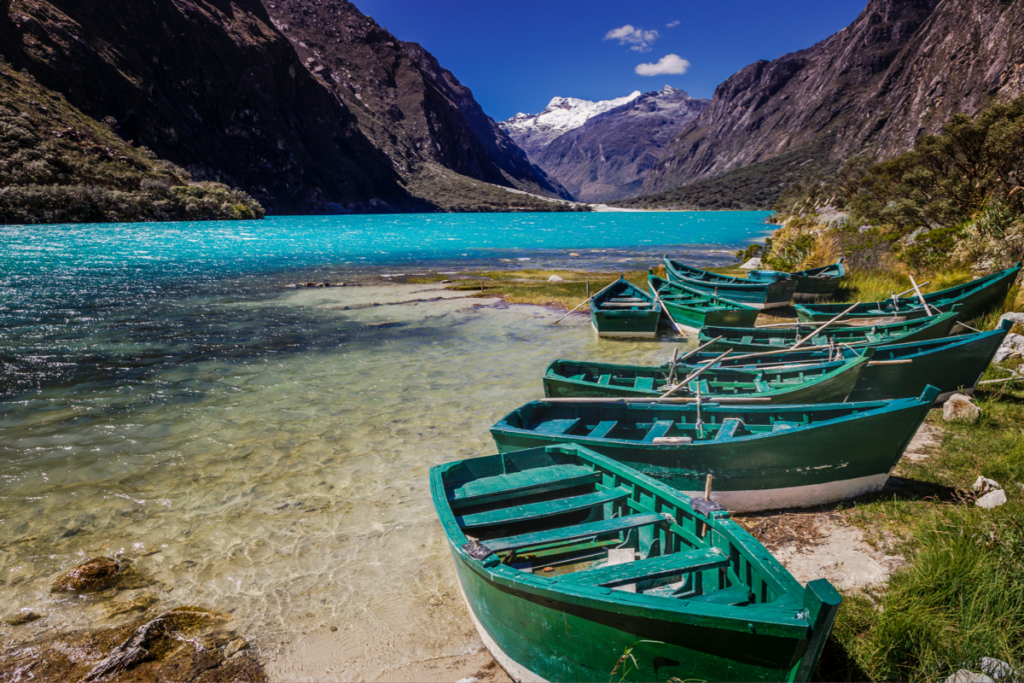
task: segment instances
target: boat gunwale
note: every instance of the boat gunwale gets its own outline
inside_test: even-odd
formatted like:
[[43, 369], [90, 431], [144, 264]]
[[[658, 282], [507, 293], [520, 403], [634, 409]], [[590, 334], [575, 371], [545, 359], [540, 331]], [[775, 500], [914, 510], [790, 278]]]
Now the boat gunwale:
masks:
[[[759, 313], [761, 310], [742, 303], [729, 301], [715, 295], [688, 287], [681, 283], [657, 276], [648, 271], [648, 286], [652, 293], [657, 293], [666, 306], [674, 305], [683, 308], [690, 308], [699, 313], [728, 311], [753, 312]], [[704, 299], [711, 305], [706, 308], [698, 308], [686, 302], [677, 302], [664, 298], [664, 294], [659, 287], [654, 286], [654, 280], [662, 282], [670, 288], [680, 289], [696, 298]]]
[[[813, 624], [807, 620], [803, 599], [806, 590], [764, 546], [732, 519], [728, 512], [723, 510], [704, 515], [694, 510], [689, 496], [580, 445], [560, 443], [535, 448], [571, 450], [574, 454], [634, 483], [703, 521], [742, 554], [749, 564], [756, 566], [762, 579], [777, 596], [788, 595], [797, 601], [796, 605], [774, 609], [762, 606], [757, 608], [690, 602], [684, 599], [627, 592], [599, 586], [589, 586], [523, 572], [499, 561], [495, 554], [479, 561], [471, 557], [461, 546], [470, 542], [459, 525], [447, 499], [443, 474], [466, 461], [459, 460], [432, 467], [430, 472], [431, 490], [435, 508], [452, 548], [462, 562], [483, 578], [513, 590], [524, 590], [541, 597], [563, 601], [568, 597], [578, 606], [607, 610], [611, 604], [617, 612], [631, 616], [698, 626], [709, 626], [744, 632], [758, 631], [768, 635], [799, 640], [811, 637]], [[579, 455], [580, 450], [586, 451], [586, 456]], [[708, 548], [717, 547], [709, 542]]]
[[[707, 287], [714, 287], [719, 289], [743, 292], [750, 292], [763, 291], [766, 297], [769, 292], [776, 293], [790, 288], [795, 289], [795, 283], [788, 278], [774, 281], [761, 283], [737, 277], [722, 275], [690, 266], [674, 260], [664, 255], [666, 270], [670, 280], [673, 273], [684, 284], [688, 282], [695, 282]], [[699, 271], [715, 278], [721, 278], [721, 281], [706, 280], [696, 277], [682, 274], [677, 271], [676, 266], [671, 264], [677, 264], [693, 270]], [[788, 283], [792, 283], [791, 288]], [[718, 298], [722, 298], [720, 294]]]
[[[931, 408], [940, 390], [928, 384], [918, 397], [844, 403], [752, 405], [742, 404], [738, 406], [718, 404], [711, 401], [702, 404], [702, 410], [716, 409], [734, 412], [765, 412], [794, 411], [803, 408], [807, 411], [849, 409], [856, 411], [840, 417], [823, 421], [797, 425], [780, 432], [770, 431], [731, 437], [728, 444], [751, 442], [758, 439], [786, 436], [804, 432], [811, 429], [918, 407], [925, 403]], [[677, 450], [688, 451], [704, 446], [721, 443], [712, 438], [695, 440], [688, 444], [653, 444], [635, 440], [600, 438], [572, 435], [572, 443], [580, 442], [585, 448], [587, 443], [608, 443], [655, 451]], [[514, 427], [507, 423], [508, 418], [518, 411], [530, 406], [547, 403], [544, 399], [529, 402], [507, 414], [491, 427], [492, 435], [495, 430], [520, 434], [529, 434], [541, 439], [558, 439], [558, 436], [539, 434], [534, 430]], [[622, 398], [620, 402], [602, 403], [601, 406], [621, 406], [640, 410], [671, 409], [680, 412], [696, 412], [695, 404], [686, 404], [628, 403], [629, 398]], [[876, 404], [874, 408], [862, 409], [861, 406]], [[564, 402], [557, 405], [567, 406], [573, 403]]]

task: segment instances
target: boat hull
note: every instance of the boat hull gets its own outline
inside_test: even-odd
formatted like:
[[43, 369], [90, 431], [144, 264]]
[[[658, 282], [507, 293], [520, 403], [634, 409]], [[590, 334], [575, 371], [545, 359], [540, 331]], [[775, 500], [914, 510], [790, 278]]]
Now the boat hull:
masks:
[[[959, 296], [944, 298], [943, 293], [950, 290], [943, 290], [924, 295], [925, 299], [932, 308], [944, 312], [952, 311], [954, 306], [960, 306], [958, 320], [969, 321], [989, 311], [1003, 302], [1016, 281], [1021, 269], [1019, 265], [998, 274], [982, 287]], [[796, 310], [800, 320], [806, 322], [824, 322], [839, 314], [846, 307], [841, 304], [797, 306]], [[882, 301], [862, 305], [843, 317], [847, 320], [866, 320], [893, 315], [890, 302]], [[922, 307], [898, 312], [898, 317], [907, 320], [914, 320], [928, 315]], [[890, 304], [890, 310], [883, 309], [885, 304]], [[909, 300], [911, 304], [917, 304], [917, 299]]]
[[[796, 283], [791, 280], [784, 280], [760, 283], [743, 279], [717, 275], [715, 281], [706, 281], [677, 270], [672, 261], [666, 257], [665, 262], [666, 272], [669, 280], [694, 290], [708, 294], [724, 300], [758, 309], [765, 309], [786, 306], [791, 302]], [[692, 269], [697, 272], [707, 272], [699, 269]]]
[[[855, 366], [798, 385], [749, 394], [750, 398], [764, 399], [774, 404], [815, 404], [844, 402], [858, 384], [860, 376], [867, 367], [867, 363], [860, 363]], [[554, 374], [549, 367], [543, 378], [545, 397], [552, 398], [620, 397], [627, 398], [651, 398], [659, 396], [661, 392], [632, 387], [597, 384]], [[748, 394], [727, 394], [732, 397], [742, 397]], [[712, 401], [716, 394], [712, 393], [705, 396]]]
[[801, 429], [721, 441], [704, 441], [683, 445], [658, 445], [615, 439], [598, 439], [572, 435], [548, 435], [509, 426], [503, 421], [492, 427], [491, 432], [500, 453], [559, 443], [575, 443], [591, 449], [681, 491], [689, 492], [702, 491], [707, 474], [714, 474], [715, 501], [727, 495], [732, 505], [727, 507], [733, 512], [765, 510], [780, 506], [804, 507], [833, 502], [881, 488], [931, 407], [935, 395], [929, 401], [908, 401], [900, 408], [850, 416]]
[[654, 613], [647, 617], [608, 610], [576, 600], [562, 599], [553, 591], [543, 596], [524, 588], [505, 585], [476, 570], [456, 547], [450, 543], [461, 592], [483, 642], [514, 681], [620, 680], [624, 670], [615, 666], [628, 650], [633, 655], [624, 680], [645, 681], [677, 679], [721, 680], [727, 671], [728, 680], [761, 681], [790, 680], [805, 641], [733, 631], [702, 624], [668, 623]]
[[[948, 336], [957, 322], [957, 316], [953, 314], [941, 319], [936, 319], [933, 324], [921, 325], [907, 332], [901, 333], [893, 333], [892, 336], [880, 337], [875, 341], [859, 340], [844, 342], [850, 346], [857, 347], [875, 347], [891, 344], [899, 344], [936, 339]], [[779, 331], [779, 338], [785, 341], [781, 344], [774, 344], [752, 340], [747, 342], [733, 338], [723, 338], [706, 347], [710, 351], [731, 349], [736, 352], [770, 352], [784, 350], [796, 341], [797, 335], [792, 335], [792, 340], [786, 341], [785, 332]], [[701, 332], [699, 337], [701, 342], [707, 342], [721, 334], [720, 328], [708, 328]], [[826, 336], [847, 333], [849, 329], [837, 326], [825, 331]], [[812, 345], [813, 341], [806, 345]]]
[[691, 308], [674, 304], [668, 301], [663, 301], [671, 317], [674, 322], [690, 331], [697, 332], [704, 326], [746, 327], [754, 325], [758, 316], [758, 309], [748, 311], [742, 310], [716, 310], [704, 312], [695, 311]]
[[842, 258], [837, 263], [822, 267], [799, 272], [789, 273], [774, 271], [755, 270], [748, 273], [748, 279], [759, 281], [776, 281], [788, 278], [796, 283], [792, 299], [797, 302], [810, 302], [834, 295], [846, 273]]

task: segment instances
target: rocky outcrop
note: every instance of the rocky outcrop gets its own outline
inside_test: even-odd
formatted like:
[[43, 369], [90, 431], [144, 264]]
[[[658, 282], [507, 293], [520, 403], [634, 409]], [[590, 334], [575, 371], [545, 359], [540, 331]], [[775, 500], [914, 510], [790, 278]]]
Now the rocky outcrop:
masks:
[[431, 162], [472, 179], [544, 195], [568, 197], [563, 189], [544, 175], [491, 118], [486, 115], [469, 90], [420, 45], [399, 40], [346, 0], [274, 0], [265, 4], [275, 24], [291, 42], [309, 73], [332, 91], [356, 117], [360, 129], [395, 163], [397, 169], [405, 176], [419, 174]]
[[[939, 132], [944, 121], [956, 112], [974, 113], [991, 100], [1021, 94], [1024, 79], [1024, 4], [999, 0], [871, 0], [860, 16], [848, 27], [812, 47], [774, 60], [753, 63], [717, 87], [708, 111], [681, 131], [670, 151], [647, 176], [640, 194], [659, 193], [784, 156], [797, 157], [805, 172], [826, 169], [853, 153], [866, 153], [886, 158], [910, 149], [918, 135]], [[765, 172], [763, 182], [774, 182]]]
[[98, 121], [109, 118], [122, 138], [150, 147], [158, 155], [188, 169], [196, 180], [215, 180], [243, 188], [269, 208], [278, 211], [320, 211], [366, 209], [372, 199], [398, 204], [411, 202], [387, 156], [361, 135], [356, 117], [304, 68], [288, 40], [274, 27], [259, 0], [12, 0], [0, 14], [0, 48], [15, 68], [26, 68], [43, 86], [62, 93], [75, 106]]
[[620, 106], [591, 118], [582, 125], [558, 137], [533, 157], [539, 166], [563, 185], [577, 201], [592, 202], [612, 201], [631, 195], [639, 189], [647, 172], [654, 167], [666, 152], [670, 142], [685, 125], [695, 119], [708, 107], [709, 101], [690, 97], [686, 92], [666, 85], [662, 90], [643, 94]]

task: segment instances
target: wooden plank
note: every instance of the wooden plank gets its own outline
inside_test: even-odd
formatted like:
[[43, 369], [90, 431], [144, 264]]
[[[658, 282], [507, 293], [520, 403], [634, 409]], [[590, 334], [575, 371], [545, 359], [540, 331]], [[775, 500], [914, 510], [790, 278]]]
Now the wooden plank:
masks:
[[728, 566], [728, 557], [716, 547], [660, 556], [618, 565], [606, 565], [597, 568], [580, 571], [559, 577], [562, 581], [592, 586], [613, 587], [619, 585], [718, 568]]
[[637, 377], [635, 381], [635, 388], [642, 390], [653, 391], [654, 378], [650, 377]]
[[671, 428], [674, 423], [672, 420], [658, 420], [642, 441], [642, 443], [653, 443], [654, 439], [664, 437]]
[[632, 515], [551, 530], [503, 538], [486, 540], [482, 542], [493, 551], [515, 550], [535, 546], [576, 540], [593, 536], [616, 533], [653, 524], [667, 523], [665, 517], [656, 513]]
[[[636, 551], [632, 548], [610, 548], [608, 551], [608, 558], [606, 566], [612, 566], [630, 563], [636, 561]], [[618, 586], [618, 590], [625, 592], [636, 593], [636, 583], [631, 583]]]
[[590, 438], [606, 438], [609, 433], [613, 430], [618, 423], [617, 421], [601, 421], [587, 436]]
[[598, 384], [605, 386], [609, 385], [611, 380], [611, 375], [603, 375], [599, 377]]
[[580, 418], [574, 418], [570, 419], [562, 419], [550, 420], [533, 427], [532, 431], [540, 434], [551, 435], [555, 436], [564, 434], [570, 431], [580, 422]]
[[469, 482], [449, 493], [448, 497], [453, 509], [472, 505], [502, 501], [533, 494], [569, 488], [600, 481], [602, 475], [586, 467], [578, 465], [556, 465], [523, 472], [517, 472], [483, 478]]
[[731, 587], [688, 599], [694, 602], [709, 604], [736, 605], [749, 602], [752, 597], [752, 594], [749, 587], [744, 584], [739, 584]]
[[773, 432], [783, 431], [793, 429], [802, 426], [801, 423], [788, 421], [776, 421], [773, 425]]
[[469, 515], [456, 519], [460, 526], [465, 529], [502, 524], [509, 524], [538, 519], [571, 512], [578, 511], [625, 499], [630, 496], [630, 491], [623, 488], [613, 488], [608, 490], [555, 500], [522, 505]]
[[732, 439], [741, 426], [743, 426], [743, 421], [737, 418], [728, 418], [722, 421], [722, 425], [715, 437], [715, 441], [722, 441]]

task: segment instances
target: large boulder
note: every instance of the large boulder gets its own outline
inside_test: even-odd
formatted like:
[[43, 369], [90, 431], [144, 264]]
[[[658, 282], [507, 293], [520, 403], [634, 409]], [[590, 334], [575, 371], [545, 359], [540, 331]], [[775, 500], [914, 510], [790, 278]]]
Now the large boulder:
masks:
[[943, 417], [946, 422], [954, 422], [975, 423], [980, 419], [981, 413], [980, 408], [973, 402], [971, 398], [963, 394], [958, 393], [954, 393], [945, 403], [943, 407]]
[[51, 588], [51, 592], [69, 591], [84, 592], [96, 592], [105, 590], [116, 585], [122, 577], [122, 569], [120, 564], [111, 558], [103, 557], [95, 557], [78, 565], [57, 579]]
[[740, 268], [750, 270], [759, 269], [763, 267], [763, 263], [761, 258], [756, 257], [750, 259], [746, 262], [740, 266]]

